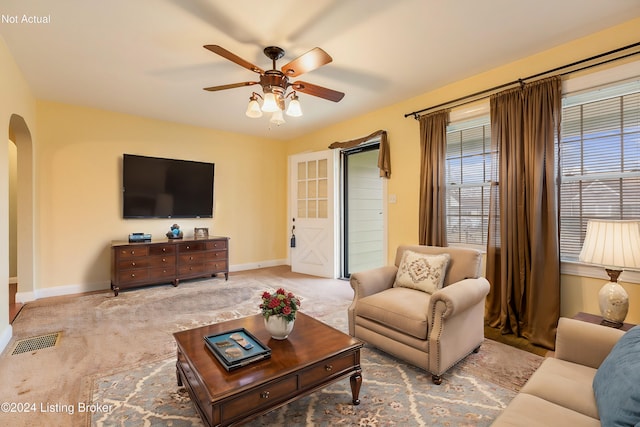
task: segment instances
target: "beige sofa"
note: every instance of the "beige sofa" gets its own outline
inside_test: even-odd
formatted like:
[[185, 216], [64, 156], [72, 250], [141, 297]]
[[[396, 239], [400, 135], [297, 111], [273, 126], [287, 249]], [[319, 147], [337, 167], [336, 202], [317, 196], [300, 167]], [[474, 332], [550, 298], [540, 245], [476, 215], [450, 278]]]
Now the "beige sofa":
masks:
[[[489, 283], [481, 274], [482, 255], [480, 251], [465, 248], [418, 246], [399, 246], [394, 265], [352, 274], [350, 280], [354, 293], [354, 299], [348, 310], [349, 334], [354, 336], [388, 353], [430, 372], [434, 383], [441, 384], [442, 374], [473, 351], [477, 351], [484, 339], [484, 310], [485, 298], [489, 291]], [[449, 254], [450, 258], [444, 279], [443, 287], [432, 294], [418, 290], [394, 286], [398, 269], [405, 250], [432, 255]]]
[[567, 318], [560, 318], [558, 326], [556, 341], [555, 356], [547, 358], [532, 376], [500, 416], [494, 421], [493, 426], [559, 427], [572, 426], [600, 426], [601, 424], [592, 384], [597, 370], [624, 332], [617, 329]]

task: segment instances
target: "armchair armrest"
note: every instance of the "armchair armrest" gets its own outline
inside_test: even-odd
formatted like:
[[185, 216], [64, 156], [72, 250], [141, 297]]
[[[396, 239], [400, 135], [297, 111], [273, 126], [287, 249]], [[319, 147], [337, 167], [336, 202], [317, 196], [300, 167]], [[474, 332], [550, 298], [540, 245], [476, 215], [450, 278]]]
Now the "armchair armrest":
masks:
[[[483, 302], [490, 289], [490, 284], [486, 278], [482, 277], [479, 278], [465, 279], [445, 287], [433, 293], [430, 302], [428, 316], [432, 315], [436, 309], [441, 313], [441, 318], [446, 319], [457, 314], [465, 311], [480, 302]], [[433, 319], [429, 319], [431, 325]]]
[[351, 274], [350, 279], [350, 284], [354, 292], [353, 300], [348, 309], [348, 320], [349, 334], [355, 337], [355, 307], [359, 299], [378, 293], [393, 286], [397, 272], [397, 266], [386, 266]]
[[612, 349], [615, 344], [624, 333], [624, 331], [609, 327], [568, 318], [560, 318], [559, 320], [556, 338], [555, 353], [556, 358], [591, 367], [597, 369]]
[[351, 274], [350, 279], [350, 284], [354, 291], [354, 301], [390, 288], [393, 286], [397, 273], [397, 266], [385, 266], [369, 270]]

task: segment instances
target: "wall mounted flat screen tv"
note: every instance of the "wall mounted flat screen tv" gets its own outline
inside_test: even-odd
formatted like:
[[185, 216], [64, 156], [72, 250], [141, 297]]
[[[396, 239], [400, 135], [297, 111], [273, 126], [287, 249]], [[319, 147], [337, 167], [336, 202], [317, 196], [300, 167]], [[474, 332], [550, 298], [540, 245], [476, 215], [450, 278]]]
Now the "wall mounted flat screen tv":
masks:
[[215, 163], [159, 158], [128, 154], [123, 154], [123, 218], [212, 218], [213, 212]]

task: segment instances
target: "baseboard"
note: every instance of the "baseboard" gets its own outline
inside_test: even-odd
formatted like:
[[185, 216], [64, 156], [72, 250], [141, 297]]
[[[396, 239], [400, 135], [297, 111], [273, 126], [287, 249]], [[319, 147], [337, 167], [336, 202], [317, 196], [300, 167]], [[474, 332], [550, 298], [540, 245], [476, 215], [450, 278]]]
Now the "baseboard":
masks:
[[243, 271], [256, 269], [268, 267], [272, 267], [284, 265], [288, 264], [288, 259], [280, 259], [276, 260], [263, 261], [254, 263], [238, 264], [230, 266], [230, 272]]
[[103, 283], [98, 283], [78, 285], [69, 285], [38, 289], [34, 291], [16, 293], [16, 302], [21, 303], [25, 303], [39, 299], [44, 298], [77, 294], [104, 290], [105, 291], [110, 289], [110, 282], [101, 282]]
[[0, 336], [0, 353], [3, 352], [10, 341], [12, 337], [12, 327], [9, 323], [5, 328]]
[[[39, 299], [44, 298], [69, 295], [90, 292], [106, 290], [110, 290], [110, 282], [78, 285], [69, 285], [38, 289], [34, 291], [16, 293], [16, 303], [25, 303]], [[230, 272], [242, 271], [284, 265], [288, 264], [287, 259], [280, 259], [276, 260], [271, 260], [252, 263], [238, 264], [230, 266]]]

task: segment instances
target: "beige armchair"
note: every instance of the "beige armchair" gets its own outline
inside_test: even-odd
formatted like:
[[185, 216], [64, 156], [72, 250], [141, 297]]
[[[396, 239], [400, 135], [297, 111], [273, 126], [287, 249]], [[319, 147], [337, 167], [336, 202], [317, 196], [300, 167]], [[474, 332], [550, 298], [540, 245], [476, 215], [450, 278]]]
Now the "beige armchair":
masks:
[[[442, 381], [442, 374], [473, 351], [477, 352], [484, 339], [484, 313], [485, 299], [490, 287], [489, 283], [481, 274], [482, 255], [480, 251], [465, 248], [420, 246], [400, 246], [397, 250], [394, 266], [388, 266], [352, 274], [350, 280], [354, 293], [354, 299], [348, 310], [349, 334], [354, 336], [392, 355], [430, 372], [434, 383], [439, 385]], [[406, 250], [433, 255], [447, 253], [450, 257], [442, 288], [430, 294], [419, 290], [394, 286], [399, 265]]]

